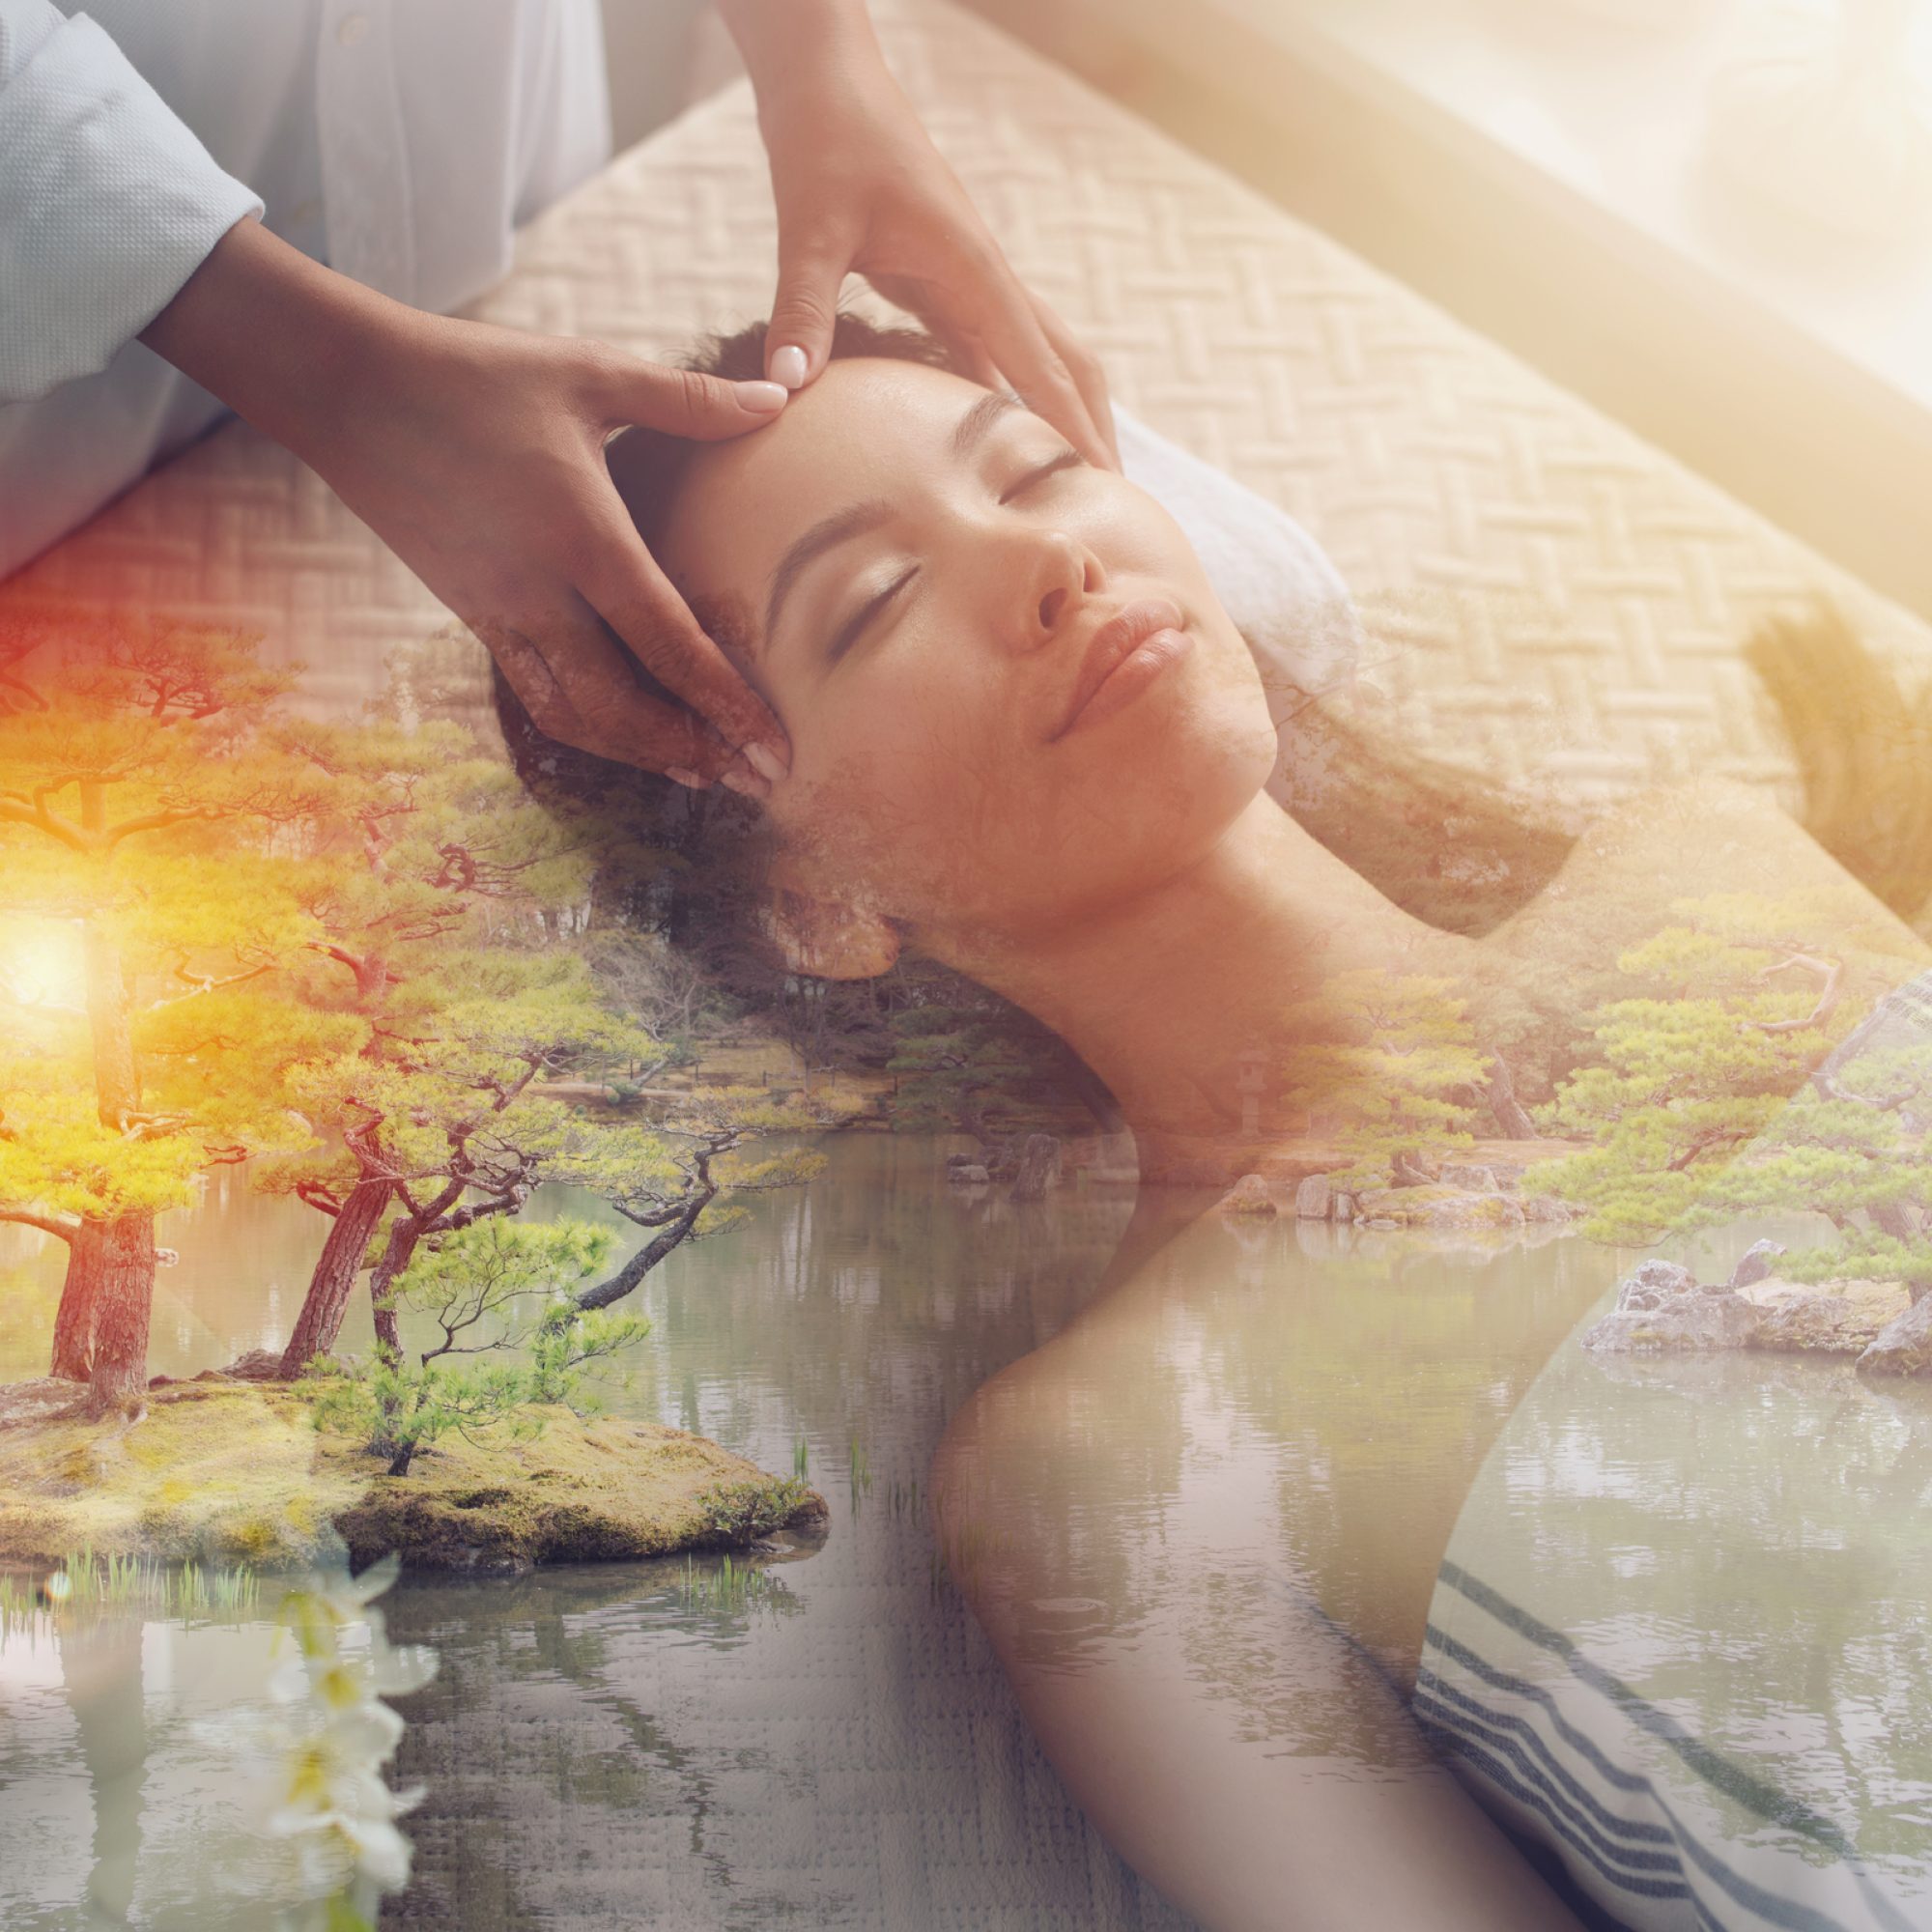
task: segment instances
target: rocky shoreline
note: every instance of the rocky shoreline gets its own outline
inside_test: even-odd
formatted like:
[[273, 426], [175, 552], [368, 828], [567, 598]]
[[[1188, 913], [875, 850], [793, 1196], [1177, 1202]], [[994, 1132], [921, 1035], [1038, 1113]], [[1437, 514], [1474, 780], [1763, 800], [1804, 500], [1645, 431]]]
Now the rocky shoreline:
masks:
[[1754, 1243], [1723, 1284], [1701, 1284], [1687, 1266], [1662, 1260], [1644, 1261], [1620, 1286], [1616, 1307], [1580, 1337], [1582, 1348], [1605, 1353], [1650, 1353], [1754, 1350], [1854, 1357], [1861, 1374], [1911, 1377], [1932, 1373], [1932, 1294], [1914, 1303], [1903, 1282], [1847, 1278], [1802, 1285], [1776, 1274], [1775, 1264], [1782, 1249], [1769, 1240]]
[[1548, 1193], [1524, 1194], [1520, 1184], [1527, 1163], [1444, 1161], [1434, 1168], [1435, 1179], [1406, 1184], [1347, 1188], [1336, 1185], [1329, 1172], [1314, 1172], [1290, 1180], [1256, 1173], [1244, 1176], [1220, 1202], [1220, 1212], [1235, 1216], [1286, 1216], [1378, 1231], [1420, 1229], [1449, 1232], [1504, 1232], [1533, 1224], [1569, 1222], [1584, 1211]]

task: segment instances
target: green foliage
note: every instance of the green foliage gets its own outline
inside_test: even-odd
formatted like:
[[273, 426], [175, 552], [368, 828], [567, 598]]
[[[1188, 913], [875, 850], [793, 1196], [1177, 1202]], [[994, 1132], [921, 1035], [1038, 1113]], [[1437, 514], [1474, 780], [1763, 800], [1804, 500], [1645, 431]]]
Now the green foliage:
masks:
[[[389, 1458], [392, 1474], [405, 1474], [414, 1454], [447, 1433], [497, 1429], [521, 1440], [542, 1434], [547, 1406], [565, 1406], [588, 1414], [596, 1405], [581, 1393], [584, 1368], [628, 1347], [650, 1332], [647, 1320], [579, 1312], [575, 1293], [606, 1264], [611, 1231], [577, 1221], [528, 1225], [492, 1217], [425, 1242], [394, 1286], [389, 1299], [436, 1330], [437, 1340], [414, 1358], [379, 1342], [369, 1356], [345, 1365], [320, 1359], [300, 1384], [313, 1397], [316, 1425], [366, 1436], [372, 1453]], [[484, 1354], [507, 1358], [459, 1366], [451, 1358]]]
[[193, 1561], [174, 1566], [146, 1556], [96, 1555], [90, 1547], [65, 1554], [50, 1572], [31, 1582], [0, 1573], [0, 1638], [17, 1632], [32, 1634], [42, 1619], [53, 1612], [70, 1621], [111, 1612], [136, 1611], [173, 1618], [246, 1616], [254, 1610], [260, 1591], [254, 1571], [218, 1565], [207, 1568]]
[[[1595, 1239], [1638, 1245], [1753, 1213], [1815, 1210], [1845, 1224], [1845, 1242], [1779, 1262], [1799, 1280], [1853, 1273], [1923, 1274], [1929, 1258], [1918, 1255], [1910, 1207], [1923, 1183], [1923, 1135], [1906, 1128], [1896, 1109], [1932, 1080], [1932, 1041], [1869, 1051], [1841, 1070], [1829, 1095], [1806, 1086], [1809, 1074], [1865, 1009], [1864, 999], [1844, 1000], [1814, 1025], [1818, 983], [1773, 991], [1764, 982], [1801, 958], [1829, 965], [1786, 937], [1804, 907], [1747, 895], [1722, 895], [1676, 907], [1687, 919], [1618, 957], [1619, 970], [1656, 990], [1605, 1003], [1588, 1016], [1596, 1053], [1536, 1115], [1547, 1130], [1590, 1140], [1587, 1151], [1532, 1167], [1524, 1180], [1587, 1206], [1581, 1232]], [[1853, 1221], [1861, 1212], [1892, 1224], [1875, 1234]]]
[[277, 755], [269, 734], [270, 708], [290, 681], [259, 668], [243, 639], [131, 619], [64, 639], [61, 657], [12, 680], [34, 703], [0, 712], [0, 1008], [7, 1017], [0, 1056], [0, 1216], [37, 1215], [63, 1226], [182, 1206], [202, 1168], [309, 1142], [309, 1125], [284, 1106], [280, 1073], [326, 1039], [328, 1026], [265, 981], [301, 956], [314, 932], [295, 889], [291, 829], [323, 809], [330, 781]]
[[1467, 1002], [1454, 993], [1454, 980], [1365, 968], [1334, 975], [1315, 998], [1298, 1004], [1290, 1017], [1295, 1037], [1307, 1041], [1293, 1051], [1283, 1098], [1291, 1108], [1334, 1120], [1334, 1140], [1349, 1161], [1333, 1178], [1342, 1185], [1372, 1184], [1383, 1179], [1403, 1152], [1434, 1157], [1471, 1146], [1473, 1108], [1450, 1095], [1484, 1080], [1487, 1065], [1465, 1014]]
[[781, 1527], [810, 1493], [807, 1484], [795, 1476], [713, 1485], [696, 1498], [698, 1508], [712, 1530], [746, 1545]]
[[1029, 1014], [987, 994], [973, 1004], [921, 1003], [892, 1013], [887, 1024], [896, 1043], [886, 1068], [898, 1076], [893, 1122], [901, 1131], [968, 1133], [985, 1144], [1027, 1114], [1065, 1052]]

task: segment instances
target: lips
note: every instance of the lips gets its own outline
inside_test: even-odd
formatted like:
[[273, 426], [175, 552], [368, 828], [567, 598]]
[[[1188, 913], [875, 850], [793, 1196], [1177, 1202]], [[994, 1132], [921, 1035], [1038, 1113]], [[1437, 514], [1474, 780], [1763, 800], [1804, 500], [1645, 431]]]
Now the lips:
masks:
[[1108, 676], [1122, 662], [1160, 630], [1181, 630], [1185, 620], [1172, 600], [1156, 597], [1134, 601], [1099, 627], [1086, 648], [1068, 703], [1048, 742], [1063, 737]]

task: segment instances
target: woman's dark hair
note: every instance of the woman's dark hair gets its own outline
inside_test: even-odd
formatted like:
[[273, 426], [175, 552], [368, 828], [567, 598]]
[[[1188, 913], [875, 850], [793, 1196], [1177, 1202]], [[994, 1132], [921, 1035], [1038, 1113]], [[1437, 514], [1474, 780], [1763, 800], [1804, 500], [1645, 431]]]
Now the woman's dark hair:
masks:
[[[1405, 910], [1446, 929], [1479, 937], [1532, 898], [1560, 867], [1577, 836], [1489, 779], [1402, 746], [1326, 701], [1305, 705], [1290, 727], [1295, 737], [1293, 815], [1314, 836]], [[1905, 918], [1932, 894], [1932, 758], [1928, 758], [1927, 699], [1908, 705], [1891, 674], [1829, 608], [1807, 621], [1772, 620], [1752, 638], [1746, 654], [1777, 710], [1795, 751], [1805, 789], [1804, 823], [1834, 856]], [[559, 745], [538, 731], [498, 670], [495, 680], [497, 710], [517, 770], [533, 789], [617, 811], [646, 842], [679, 855], [663, 919], [671, 940], [704, 952], [740, 990], [754, 960], [772, 969], [754, 916], [761, 890], [757, 809], [720, 787], [702, 793]], [[634, 427], [607, 446], [607, 462], [633, 521], [649, 544], [660, 536], [695, 443]], [[836, 321], [833, 357], [875, 356], [952, 368], [947, 350], [922, 329], [876, 324], [847, 311]], [[765, 324], [758, 323], [700, 344], [684, 366], [734, 381], [763, 375]], [[1892, 782], [1876, 800], [1869, 758], [1889, 749]]]

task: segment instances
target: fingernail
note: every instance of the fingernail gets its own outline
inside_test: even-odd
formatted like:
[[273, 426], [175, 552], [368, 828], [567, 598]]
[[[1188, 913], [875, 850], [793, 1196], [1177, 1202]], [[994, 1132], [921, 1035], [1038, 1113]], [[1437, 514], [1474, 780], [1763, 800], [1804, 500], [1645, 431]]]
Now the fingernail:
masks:
[[786, 762], [767, 743], [752, 742], [741, 748], [742, 754], [757, 773], [768, 781], [775, 782], [785, 775], [788, 769]]
[[693, 788], [703, 788], [704, 781], [697, 773], [689, 768], [667, 768], [666, 775], [682, 785]]
[[781, 348], [771, 356], [769, 367], [771, 377], [787, 390], [795, 390], [803, 386], [807, 379], [809, 364], [803, 348], [788, 345]]
[[720, 781], [741, 795], [762, 800], [770, 794], [770, 784], [753, 773], [741, 772], [733, 768], [722, 773]]
[[788, 399], [789, 387], [777, 381], [749, 380], [736, 383], [733, 387], [741, 407], [757, 413], [770, 414], [781, 409]]

